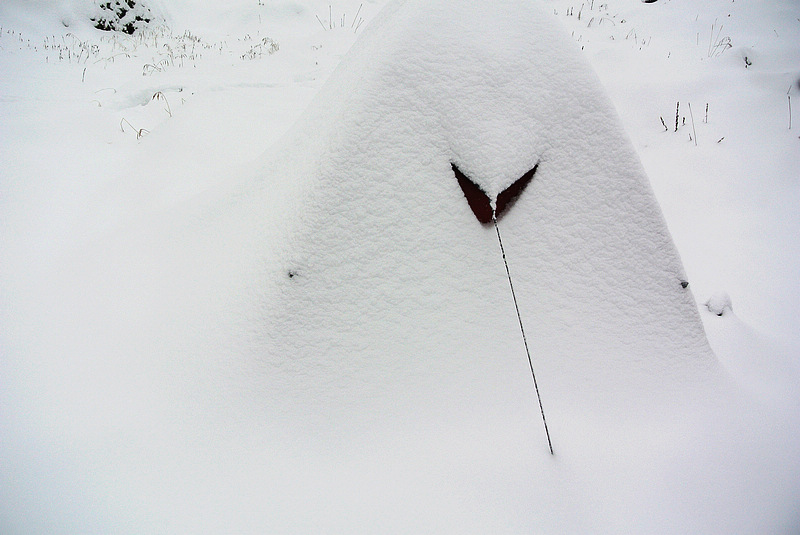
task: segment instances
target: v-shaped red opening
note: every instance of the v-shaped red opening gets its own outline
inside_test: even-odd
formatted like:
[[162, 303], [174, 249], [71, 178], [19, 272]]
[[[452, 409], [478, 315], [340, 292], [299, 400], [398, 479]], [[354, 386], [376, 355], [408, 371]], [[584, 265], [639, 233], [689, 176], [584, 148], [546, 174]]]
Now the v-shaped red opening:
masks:
[[457, 168], [456, 163], [451, 163], [452, 169], [472, 211], [481, 224], [492, 223], [493, 215], [499, 220], [502, 216], [514, 203], [517, 198], [532, 179], [538, 167], [538, 163], [508, 187], [497, 195], [495, 204], [496, 208], [492, 209], [492, 199], [476, 184]]

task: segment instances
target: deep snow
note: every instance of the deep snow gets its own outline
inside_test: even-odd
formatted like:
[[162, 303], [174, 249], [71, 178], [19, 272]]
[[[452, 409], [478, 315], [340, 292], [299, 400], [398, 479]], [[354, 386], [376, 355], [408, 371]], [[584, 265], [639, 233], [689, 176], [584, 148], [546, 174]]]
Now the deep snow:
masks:
[[[742, 16], [740, 32], [765, 38], [770, 21], [783, 41], [749, 45], [762, 57], [745, 69], [729, 49], [710, 59], [682, 25], [692, 8], [676, 2], [603, 7], [586, 4], [580, 18], [566, 15], [569, 2], [547, 2], [547, 19], [527, 5], [477, 6], [447, 2], [414, 15], [413, 2], [379, 17], [362, 42], [288, 136], [282, 136], [358, 33], [348, 27], [360, 3], [243, 2], [211, 12], [185, 1], [159, 7], [173, 28], [150, 43], [111, 42], [89, 28], [71, 25], [76, 40], [104, 47], [92, 60], [73, 63], [41, 48], [46, 35], [61, 40], [63, 14], [43, 4], [4, 3], [2, 39], [3, 82], [2, 277], [2, 522], [4, 532], [427, 531], [791, 532], [797, 525], [798, 470], [796, 340], [796, 210], [796, 135], [768, 128], [780, 114], [759, 108], [758, 122], [732, 113], [701, 124], [694, 104], [697, 147], [680, 132], [658, 132], [686, 78], [701, 88], [708, 77], [760, 75], [746, 93], [771, 102], [779, 82], [796, 75], [791, 20], [775, 6]], [[647, 169], [688, 269], [683, 275], [633, 155], [589, 72], [567, 54], [558, 63], [576, 78], [563, 89], [558, 69], [544, 80], [555, 95], [576, 94], [596, 139], [559, 134], [570, 129], [549, 109], [528, 108], [507, 61], [535, 64], [571, 46], [564, 36], [528, 43], [538, 55], [512, 54], [521, 41], [496, 28], [548, 30], [558, 19], [581, 30], [574, 36], [598, 70]], [[536, 179], [500, 223], [527, 322], [557, 455], [548, 456], [496, 239], [469, 212], [450, 169], [450, 160], [499, 188], [542, 160]], [[587, 180], [557, 188], [573, 170], [622, 169], [640, 195], [632, 204], [605, 190], [586, 196]], [[690, 295], [677, 284], [685, 277], [697, 297], [710, 339], [730, 379], [708, 362]], [[748, 154], [771, 149], [772, 193], [735, 179], [764, 161]], [[730, 289], [734, 306], [721, 317], [702, 311], [718, 280]], [[621, 19], [665, 38], [683, 27], [673, 46], [623, 37]], [[193, 44], [192, 34], [210, 47], [143, 75], [170, 50]], [[698, 229], [733, 223], [742, 231], [701, 239]], [[281, 44], [278, 53], [246, 57], [266, 37]], [[739, 91], [715, 91], [720, 110], [735, 108]], [[668, 277], [641, 260], [642, 250], [670, 265]], [[588, 248], [609, 238], [633, 256]], [[739, 319], [739, 314], [779, 340], [771, 343]], [[755, 194], [779, 199], [767, 209], [757, 210]], [[725, 210], [709, 203], [721, 190], [731, 202]], [[773, 265], [766, 284], [746, 276]], [[734, 8], [720, 1], [698, 17], [697, 30], [714, 9]], [[776, 260], [752, 260], [761, 242]], [[597, 359], [596, 348], [613, 349], [617, 359]], [[365, 3], [359, 16], [373, 17], [379, 6]], [[150, 132], [138, 139], [121, 119]], [[657, 279], [658, 294], [635, 290]], [[563, 105], [555, 113], [574, 118], [576, 107]], [[82, 10], [65, 1], [59, 8], [74, 15]], [[781, 291], [787, 304], [765, 306]], [[648, 224], [631, 225], [631, 211]], [[565, 158], [586, 150], [594, 157]]]

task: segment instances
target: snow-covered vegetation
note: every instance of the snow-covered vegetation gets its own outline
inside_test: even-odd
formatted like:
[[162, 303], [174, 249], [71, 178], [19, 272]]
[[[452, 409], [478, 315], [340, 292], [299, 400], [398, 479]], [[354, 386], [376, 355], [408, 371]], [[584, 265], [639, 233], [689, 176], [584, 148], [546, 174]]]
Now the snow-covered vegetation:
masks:
[[[800, 529], [800, 210], [800, 121], [800, 9], [795, 2], [526, 0], [488, 1], [235, 0], [216, 4], [189, 0], [4, 0], [0, 5], [0, 505], [1, 533], [471, 533], [792, 533]], [[492, 198], [531, 170], [533, 178], [494, 226], [475, 219], [454, 176], [455, 168]], [[526, 354], [529, 346], [556, 455], [549, 454]], [[502, 231], [508, 273], [497, 241]]]

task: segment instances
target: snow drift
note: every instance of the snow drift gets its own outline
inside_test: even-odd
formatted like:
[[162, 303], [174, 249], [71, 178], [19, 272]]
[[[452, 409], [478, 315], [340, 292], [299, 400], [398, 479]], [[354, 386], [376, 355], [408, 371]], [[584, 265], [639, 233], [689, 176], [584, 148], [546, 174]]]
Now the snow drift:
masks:
[[[28, 479], [43, 473], [49, 484], [24, 486], [17, 508], [46, 530], [152, 532], [529, 532], [708, 531], [776, 525], [769, 517], [786, 502], [758, 511], [746, 498], [752, 480], [737, 469], [780, 445], [765, 446], [741, 431], [762, 415], [739, 404], [707, 344], [683, 269], [643, 171], [598, 83], [562, 29], [529, 0], [502, 3], [409, 0], [390, 4], [363, 35], [298, 124], [231, 192], [220, 187], [180, 210], [129, 228], [59, 268], [58, 276], [34, 295], [41, 336], [17, 342], [14, 351], [31, 353], [29, 384], [46, 393], [30, 411], [47, 416], [47, 437], [17, 438], [14, 459]], [[477, 219], [463, 193], [455, 168], [492, 199], [532, 171], [532, 177], [499, 222], [556, 454], [547, 449], [522, 339], [495, 230]]]

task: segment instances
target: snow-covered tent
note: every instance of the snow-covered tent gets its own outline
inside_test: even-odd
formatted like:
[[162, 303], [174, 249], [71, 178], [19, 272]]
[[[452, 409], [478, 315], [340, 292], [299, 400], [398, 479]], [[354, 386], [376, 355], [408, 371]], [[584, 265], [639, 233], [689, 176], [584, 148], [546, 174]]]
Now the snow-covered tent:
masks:
[[[264, 358], [277, 367], [302, 362], [304, 385], [318, 373], [328, 391], [332, 375], [344, 384], [371, 385], [377, 398], [393, 398], [425, 376], [475, 388], [482, 382], [500, 390], [518, 364], [522, 378], [527, 361], [488, 201], [506, 195], [515, 199], [498, 221], [534, 360], [552, 405], [569, 405], [569, 398], [586, 397], [599, 404], [612, 391], [619, 397], [664, 393], [707, 382], [714, 365], [682, 266], [641, 166], [595, 78], [561, 28], [529, 2], [406, 2], [393, 4], [344, 61], [278, 157], [307, 164], [276, 173], [267, 162], [262, 173], [266, 191], [277, 181], [299, 185], [279, 203], [293, 206], [280, 265], [267, 285], [277, 293], [266, 299]], [[483, 213], [467, 201], [465, 184], [485, 193]], [[364, 393], [348, 388], [333, 390], [366, 403]], [[516, 196], [501, 193], [519, 180], [526, 185]], [[267, 191], [264, 209], [274, 202]]]
[[[329, 526], [403, 526], [414, 531], [490, 531], [500, 523], [511, 530], [615, 525], [591, 504], [632, 491], [639, 512], [661, 521], [667, 508], [680, 525], [682, 502], [662, 508], [664, 490], [619, 475], [626, 466], [607, 459], [633, 455], [664, 476], [679, 440], [695, 433], [677, 422], [701, 392], [715, 389], [720, 378], [679, 259], [644, 172], [594, 74], [580, 57], [577, 45], [533, 2], [411, 1], [391, 3], [350, 52], [302, 120], [263, 164], [235, 211], [243, 250], [262, 254], [251, 273], [260, 280], [250, 308], [252, 389], [270, 399], [263, 422], [287, 422], [284, 430], [301, 449], [319, 475], [291, 486]], [[495, 226], [467, 201], [466, 183], [493, 201], [519, 182], [498, 222], [557, 458], [595, 467], [576, 476], [559, 471], [549, 453]], [[625, 482], [592, 498], [592, 474], [614, 472]], [[568, 493], [567, 505], [551, 498]]]

